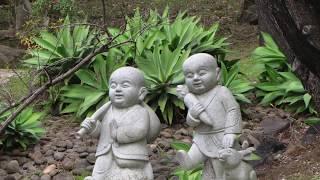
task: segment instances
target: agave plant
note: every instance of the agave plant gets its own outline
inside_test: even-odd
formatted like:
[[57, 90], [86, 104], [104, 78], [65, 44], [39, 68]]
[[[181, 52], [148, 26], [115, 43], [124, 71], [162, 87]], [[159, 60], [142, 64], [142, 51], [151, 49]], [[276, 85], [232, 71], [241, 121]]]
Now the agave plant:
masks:
[[254, 89], [254, 87], [251, 82], [244, 77], [239, 71], [239, 62], [236, 63], [229, 68], [229, 71], [227, 68], [224, 62], [222, 61], [220, 62], [221, 66], [221, 77], [222, 75], [220, 82], [223, 85], [229, 88], [235, 97], [238, 101], [247, 103], [251, 103], [251, 101], [244, 95], [248, 92], [253, 89]]
[[61, 29], [56, 33], [45, 31], [40, 32], [40, 37], [34, 39], [34, 41], [39, 48], [33, 49], [28, 51], [28, 53], [31, 57], [23, 61], [28, 65], [31, 65], [40, 68], [46, 65], [55, 66], [64, 66], [65, 69], [66, 64], [70, 66], [70, 62], [74, 62], [89, 52], [94, 46], [93, 41], [95, 36], [94, 34], [94, 30], [90, 30], [90, 26], [84, 25], [78, 25], [73, 27], [72, 28], [68, 17], [66, 17], [63, 25]]
[[[1, 149], [6, 149], [21, 148], [25, 150], [29, 145], [34, 144], [38, 141], [45, 131], [44, 130], [41, 126], [41, 122], [40, 121], [44, 114], [39, 112], [34, 112], [32, 108], [28, 108], [24, 110], [15, 118], [15, 119], [5, 130], [4, 134], [2, 135], [0, 139], [0, 145]], [[4, 121], [10, 114], [10, 112], [1, 115], [0, 118], [0, 122]]]
[[[124, 65], [126, 61], [118, 59], [119, 53], [116, 49], [111, 49], [107, 54], [103, 55], [97, 55], [92, 65], [93, 70], [87, 69], [80, 69], [75, 73], [76, 77], [82, 82], [79, 84], [71, 84], [64, 86], [61, 90], [61, 101], [65, 104], [63, 109], [61, 113], [76, 113], [77, 117], [82, 117], [86, 115], [107, 101], [108, 89], [109, 89], [108, 82], [109, 77], [114, 70]], [[119, 56], [123, 56], [122, 54]]]
[[264, 68], [260, 76], [260, 82], [256, 86], [260, 91], [257, 92], [257, 96], [262, 98], [260, 103], [264, 105], [272, 104], [278, 106], [284, 106], [285, 109], [289, 110], [298, 114], [299, 113], [306, 111], [313, 114], [317, 114], [313, 107], [314, 107], [311, 97], [305, 90], [301, 82], [292, 71], [290, 65], [286, 62], [286, 58], [284, 54], [280, 51], [278, 47], [269, 34], [261, 33], [265, 43], [264, 46], [256, 48], [253, 53], [253, 59], [260, 63], [264, 63]]
[[184, 109], [183, 103], [178, 99], [175, 91], [175, 87], [179, 84], [182, 84], [184, 81], [182, 70], [182, 64], [189, 55], [190, 51], [186, 51], [178, 49], [171, 51], [168, 46], [162, 47], [164, 48], [155, 47], [154, 51], [146, 51], [144, 56], [137, 57], [136, 61], [138, 68], [144, 72], [145, 78], [147, 82], [149, 90], [149, 96], [147, 96], [147, 100], [151, 106], [155, 109], [159, 108], [165, 121], [169, 124], [173, 123], [172, 122], [173, 116], [176, 108]]
[[139, 13], [134, 16], [131, 21], [136, 21], [140, 23], [131, 23], [135, 25], [139, 24], [141, 29], [146, 26], [151, 24], [150, 30], [145, 32], [140, 36], [136, 38], [137, 55], [142, 55], [145, 49], [149, 50], [154, 48], [155, 46], [159, 46], [168, 45], [170, 50], [178, 49], [191, 50], [191, 54], [202, 52], [206, 52], [216, 56], [220, 55], [224, 55], [226, 52], [226, 48], [229, 44], [224, 37], [220, 38], [216, 36], [219, 26], [217, 23], [214, 24], [208, 29], [203, 28], [199, 23], [200, 18], [186, 16], [186, 12], [179, 13], [173, 22], [171, 24], [169, 17], [168, 8], [166, 8], [161, 16], [157, 13], [153, 11], [150, 11], [149, 18], [145, 24], [145, 26], [141, 26], [142, 21]]
[[258, 63], [266, 64], [267, 65], [277, 70], [282, 71], [287, 71], [289, 67], [286, 60], [286, 56], [282, 53], [277, 45], [269, 34], [262, 32], [261, 34], [264, 41], [264, 46], [261, 46], [255, 49], [252, 54], [252, 58]]
[[314, 106], [311, 101], [311, 97], [305, 90], [300, 80], [291, 72], [278, 72], [269, 66], [266, 66], [269, 81], [259, 83], [255, 86], [262, 91], [257, 92], [258, 97], [263, 97], [260, 103], [264, 105], [272, 104], [277, 105], [286, 105], [285, 108], [298, 114], [307, 110], [308, 112], [312, 113], [316, 113], [313, 106]]

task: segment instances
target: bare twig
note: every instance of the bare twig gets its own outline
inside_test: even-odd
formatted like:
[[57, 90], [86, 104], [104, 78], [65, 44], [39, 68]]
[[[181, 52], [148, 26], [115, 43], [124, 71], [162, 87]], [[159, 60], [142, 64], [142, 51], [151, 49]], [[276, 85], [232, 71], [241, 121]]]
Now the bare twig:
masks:
[[101, 0], [103, 13], [103, 27], [107, 26], [106, 25], [106, 11], [105, 4], [105, 0]]
[[30, 90], [31, 88], [23, 79], [19, 73], [13, 68], [12, 70], [19, 79], [23, 84], [24, 86]]
[[0, 134], [2, 134], [7, 126], [16, 118], [18, 114], [22, 112], [22, 110], [32, 103], [37, 97], [50, 87], [57, 84], [72, 75], [85, 64], [90, 62], [91, 59], [97, 55], [108, 50], [108, 49], [116, 47], [129, 42], [131, 41], [125, 41], [111, 46], [111, 44], [115, 39], [121, 35], [122, 34], [118, 34], [118, 35], [114, 37], [106, 44], [96, 49], [84, 58], [77, 64], [72, 68], [66, 72], [52, 80], [52, 82], [48, 81], [43, 85], [31, 94], [32, 95], [27, 97], [23, 97], [26, 98], [20, 103], [22, 103], [5, 121], [0, 124]]

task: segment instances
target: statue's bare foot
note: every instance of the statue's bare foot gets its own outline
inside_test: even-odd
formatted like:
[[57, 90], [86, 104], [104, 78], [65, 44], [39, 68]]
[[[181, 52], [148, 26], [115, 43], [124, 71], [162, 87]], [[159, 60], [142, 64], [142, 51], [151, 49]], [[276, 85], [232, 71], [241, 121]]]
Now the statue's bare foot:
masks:
[[93, 180], [95, 179], [91, 176], [88, 176], [83, 179], [85, 180]]
[[192, 167], [192, 162], [187, 152], [182, 150], [179, 150], [176, 154], [176, 159], [182, 168], [183, 167], [185, 169], [191, 169]]

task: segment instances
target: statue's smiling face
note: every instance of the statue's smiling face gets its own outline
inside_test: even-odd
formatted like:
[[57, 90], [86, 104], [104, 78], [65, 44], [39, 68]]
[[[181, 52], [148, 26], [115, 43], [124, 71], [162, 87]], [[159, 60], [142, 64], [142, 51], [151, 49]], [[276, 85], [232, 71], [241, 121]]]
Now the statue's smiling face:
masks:
[[111, 75], [109, 83], [109, 96], [111, 103], [115, 106], [119, 108], [124, 108], [132, 106], [139, 103], [140, 102], [139, 97], [143, 88], [143, 84], [142, 79], [143, 81], [143, 76], [142, 76], [129, 68], [124, 68], [117, 70]]
[[191, 92], [195, 94], [202, 94], [208, 91], [216, 86], [218, 82], [217, 72], [217, 68], [212, 61], [213, 60], [192, 58], [193, 59], [188, 59], [184, 64], [183, 69], [185, 78], [185, 82], [187, 86], [190, 91]]
[[139, 95], [139, 89], [132, 80], [128, 79], [119, 79], [116, 77], [112, 79], [110, 83], [109, 96], [112, 103], [116, 106], [120, 108], [130, 107], [131, 106], [135, 104], [137, 104]]

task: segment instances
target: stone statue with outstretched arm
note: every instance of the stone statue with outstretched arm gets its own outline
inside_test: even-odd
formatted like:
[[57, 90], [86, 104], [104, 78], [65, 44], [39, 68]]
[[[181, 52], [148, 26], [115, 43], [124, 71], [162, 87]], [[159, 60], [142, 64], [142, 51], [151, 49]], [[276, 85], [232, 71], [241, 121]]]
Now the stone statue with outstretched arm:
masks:
[[81, 125], [82, 129], [77, 133], [81, 136], [86, 133], [92, 136], [99, 138], [96, 154], [96, 160], [93, 171], [92, 176], [86, 178], [86, 180], [118, 180], [122, 179], [131, 180], [153, 180], [153, 172], [148, 157], [147, 143], [151, 142], [158, 136], [160, 129], [160, 122], [158, 118], [148, 105], [142, 102], [147, 92], [145, 86], [143, 73], [138, 69], [131, 67], [122, 67], [112, 73], [109, 82], [109, 95], [110, 101], [97, 110], [91, 117], [84, 120]]
[[184, 63], [183, 66], [183, 71], [185, 78], [185, 85], [181, 85], [177, 87], [177, 94], [185, 103], [188, 108], [187, 120], [187, 124], [195, 128], [194, 131], [193, 144], [188, 152], [182, 151], [177, 151], [177, 159], [182, 167], [185, 169], [190, 169], [203, 162], [210, 164], [211, 169], [205, 166], [204, 170], [204, 174], [208, 174], [208, 171], [213, 171], [214, 177], [215, 180], [223, 180], [225, 172], [223, 165], [219, 159], [219, 151], [228, 148], [232, 148], [235, 143], [236, 136], [242, 132], [242, 120], [239, 106], [229, 89], [218, 84], [220, 71], [215, 58], [209, 54], [203, 53], [191, 55]]

